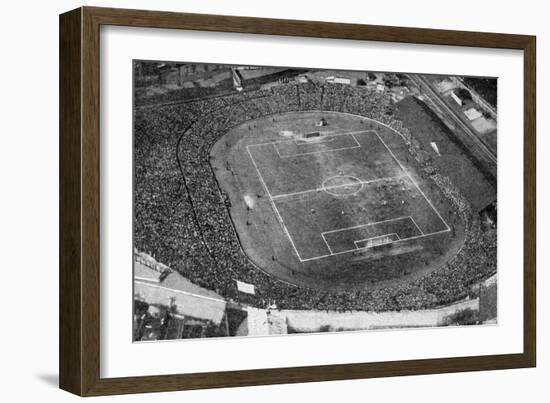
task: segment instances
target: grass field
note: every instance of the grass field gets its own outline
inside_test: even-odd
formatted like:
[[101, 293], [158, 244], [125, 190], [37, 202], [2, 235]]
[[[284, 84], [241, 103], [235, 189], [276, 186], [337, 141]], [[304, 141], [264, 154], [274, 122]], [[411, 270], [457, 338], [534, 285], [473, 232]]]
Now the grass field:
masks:
[[[441, 266], [458, 251], [463, 241], [463, 227], [444, 198], [414, 165], [399, 134], [377, 122], [357, 116], [334, 112], [296, 112], [258, 119], [235, 128], [213, 147], [211, 163], [221, 188], [231, 199], [229, 211], [242, 246], [247, 255], [259, 268], [285, 281], [317, 288], [344, 289], [374, 286], [392, 281], [404, 281]], [[322, 116], [328, 121], [328, 126], [316, 127]]]
[[300, 261], [314, 260], [369, 247], [368, 240], [396, 233], [395, 239], [387, 242], [400, 242], [416, 237], [428, 236], [450, 230], [439, 214], [411, 179], [374, 130], [345, 133], [330, 133], [322, 136], [319, 142], [297, 144], [295, 139], [248, 145], [247, 150], [277, 214]]

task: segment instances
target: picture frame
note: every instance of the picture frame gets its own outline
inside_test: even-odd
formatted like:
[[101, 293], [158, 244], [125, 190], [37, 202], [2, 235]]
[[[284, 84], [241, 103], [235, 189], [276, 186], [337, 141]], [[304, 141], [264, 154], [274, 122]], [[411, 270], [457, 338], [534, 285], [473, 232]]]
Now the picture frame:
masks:
[[[60, 15], [60, 202], [59, 299], [60, 337], [59, 350], [60, 388], [81, 396], [89, 396], [306, 382], [520, 368], [534, 367], [536, 363], [536, 61], [536, 41], [534, 36], [521, 35], [303, 21], [88, 7], [82, 7]], [[523, 219], [523, 353], [508, 354], [291, 367], [147, 376], [104, 378], [100, 376], [101, 323], [100, 316], [100, 149], [100, 30], [101, 26], [120, 26], [231, 33], [238, 33], [363, 41], [504, 49], [523, 50], [523, 156], [524, 160], [523, 173], [524, 214]]]

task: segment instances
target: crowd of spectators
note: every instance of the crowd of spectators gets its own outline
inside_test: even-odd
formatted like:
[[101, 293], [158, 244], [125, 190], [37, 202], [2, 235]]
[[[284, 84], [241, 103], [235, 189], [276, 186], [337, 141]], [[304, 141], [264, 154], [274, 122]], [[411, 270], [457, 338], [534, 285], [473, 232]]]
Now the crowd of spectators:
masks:
[[[389, 113], [390, 97], [365, 88], [339, 84], [321, 85], [310, 83], [285, 83], [267, 90], [248, 91], [196, 101], [136, 109], [134, 122], [135, 182], [134, 194], [135, 206], [134, 228], [136, 249], [147, 253], [201, 286], [215, 291], [230, 300], [263, 308], [275, 305], [280, 309], [357, 310], [379, 311], [430, 308], [453, 302], [468, 296], [472, 284], [496, 272], [496, 234], [482, 230], [469, 203], [449, 180], [438, 173], [406, 128]], [[281, 282], [255, 267], [242, 251], [226, 206], [228, 198], [220, 189], [209, 161], [209, 150], [230, 128], [255, 118], [276, 113], [301, 110], [328, 110], [359, 114], [383, 123], [401, 133], [411, 155], [454, 207], [465, 226], [465, 243], [456, 256], [439, 269], [407, 283], [357, 291], [337, 292], [315, 290]], [[256, 295], [240, 293], [236, 287], [235, 279], [254, 284]]]
[[200, 87], [200, 86], [188, 88], [163, 88], [163, 86], [150, 86], [146, 88], [135, 88], [134, 95], [134, 101], [135, 105], [140, 107], [150, 105], [177, 103], [184, 101], [202, 99], [209, 97], [217, 97], [234, 91], [233, 83], [232, 79], [228, 78], [217, 83], [217, 86], [207, 87]]

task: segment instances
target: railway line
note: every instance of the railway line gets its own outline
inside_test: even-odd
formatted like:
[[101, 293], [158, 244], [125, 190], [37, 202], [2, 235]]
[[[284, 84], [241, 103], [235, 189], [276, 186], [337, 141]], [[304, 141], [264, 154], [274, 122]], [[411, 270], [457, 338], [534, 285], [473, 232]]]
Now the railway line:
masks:
[[433, 86], [426, 78], [421, 75], [414, 75], [412, 74], [408, 76], [414, 84], [421, 90], [431, 104], [435, 106], [436, 112], [438, 111], [444, 114], [446, 118], [452, 122], [455, 128], [454, 133], [465, 141], [465, 145], [472, 149], [479, 158], [483, 160], [486, 164], [496, 175], [497, 157], [496, 152], [489, 147], [477, 134], [466, 120], [466, 118], [452, 108], [443, 97]]

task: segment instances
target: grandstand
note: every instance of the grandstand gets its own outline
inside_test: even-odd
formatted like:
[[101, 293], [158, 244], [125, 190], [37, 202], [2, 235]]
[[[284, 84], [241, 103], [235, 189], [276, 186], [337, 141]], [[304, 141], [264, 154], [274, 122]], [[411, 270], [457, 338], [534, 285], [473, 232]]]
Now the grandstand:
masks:
[[[366, 88], [337, 83], [321, 85], [309, 82], [283, 82], [267, 90], [255, 89], [181, 101], [164, 93], [161, 105], [145, 104], [134, 111], [135, 204], [134, 227], [135, 249], [148, 253], [198, 286], [214, 291], [224, 298], [261, 309], [274, 305], [280, 308], [295, 309], [388, 311], [435, 308], [464, 298], [471, 294], [471, 285], [496, 273], [496, 232], [482, 230], [479, 218], [457, 187], [426, 158], [411, 133], [391, 115], [391, 95]], [[349, 212], [344, 210], [333, 227], [318, 234], [334, 230], [347, 219], [355, 223], [359, 217], [369, 218], [359, 210], [378, 203], [380, 217], [364, 223], [378, 222], [388, 218], [411, 217], [378, 231], [363, 230], [352, 236], [328, 240], [330, 246], [322, 245], [324, 237], [314, 237], [312, 227], [301, 232], [299, 216], [322, 213], [333, 199], [323, 196], [316, 205], [296, 203], [290, 199], [275, 199], [262, 188], [254, 162], [265, 164], [265, 173], [270, 172], [269, 164], [276, 164], [280, 172], [286, 171], [282, 156], [295, 156], [300, 149], [315, 153], [335, 149], [337, 145], [357, 161], [367, 163], [369, 179], [360, 178], [362, 190], [371, 190], [370, 204], [352, 203]], [[360, 147], [352, 146], [353, 136], [329, 143], [282, 143], [278, 147], [248, 147], [253, 157], [244, 159], [246, 146], [274, 140], [283, 126], [306, 138], [317, 137], [326, 129], [340, 134], [349, 131], [377, 133], [354, 138]], [[292, 193], [323, 187], [306, 182], [325, 178], [310, 175], [313, 169], [324, 166], [300, 156], [300, 169], [289, 176], [273, 177], [267, 184], [284, 192], [299, 183]], [[318, 257], [340, 248], [347, 251], [350, 243], [355, 253], [341, 254], [339, 260], [329, 255], [326, 263], [319, 259], [306, 266], [296, 265], [300, 258]], [[242, 293], [237, 288], [235, 279], [254, 285], [255, 294]], [[437, 242], [401, 239], [432, 233], [439, 237]], [[280, 215], [285, 223], [295, 222], [296, 228], [280, 226], [273, 205], [285, 212]], [[293, 240], [305, 234], [295, 254], [284, 228]], [[372, 159], [364, 160], [357, 150], [363, 148], [377, 153]], [[240, 181], [247, 190], [247, 202], [232, 184]], [[315, 127], [322, 117], [330, 123], [327, 127]], [[281, 181], [289, 177], [299, 177], [297, 181]], [[351, 189], [357, 188], [353, 183], [343, 183]], [[329, 222], [331, 213], [320, 221]], [[312, 129], [305, 130], [308, 120]]]

